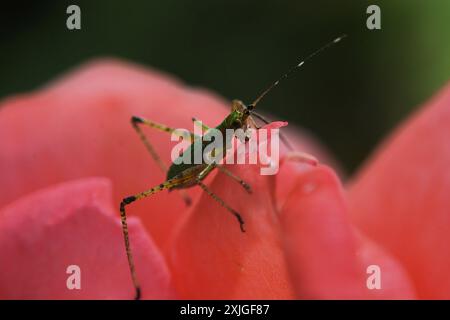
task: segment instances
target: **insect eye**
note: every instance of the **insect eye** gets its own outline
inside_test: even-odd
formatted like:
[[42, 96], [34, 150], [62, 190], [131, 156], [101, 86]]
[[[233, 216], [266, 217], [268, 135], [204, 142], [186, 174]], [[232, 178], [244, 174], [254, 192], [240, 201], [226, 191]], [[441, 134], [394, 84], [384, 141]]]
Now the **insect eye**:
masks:
[[245, 108], [244, 113], [245, 115], [249, 115], [250, 114], [250, 110], [246, 109]]

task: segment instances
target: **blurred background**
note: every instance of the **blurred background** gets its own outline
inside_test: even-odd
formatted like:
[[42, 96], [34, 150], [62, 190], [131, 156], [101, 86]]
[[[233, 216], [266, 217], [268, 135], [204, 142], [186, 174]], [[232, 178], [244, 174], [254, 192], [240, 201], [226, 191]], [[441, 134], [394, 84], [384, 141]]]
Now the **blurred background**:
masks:
[[[35, 1], [10, 1], [1, 4], [0, 16], [0, 98], [37, 88], [54, 77], [91, 58], [105, 56], [119, 57], [159, 69], [180, 78], [187, 84], [207, 88], [229, 99], [238, 98], [250, 103], [268, 85], [301, 58], [342, 33], [350, 35], [345, 41], [318, 56], [273, 91], [259, 106], [260, 110], [301, 126], [316, 135], [334, 154], [348, 173], [354, 171], [370, 153], [380, 140], [415, 108], [425, 101], [450, 79], [450, 1], [435, 0], [359, 1], [308, 1], [292, 0], [262, 1], [205, 0], [123, 1], [104, 0], [88, 1]], [[66, 28], [66, 9], [71, 3], [81, 7], [81, 30], [71, 31]], [[368, 30], [366, 26], [366, 9], [371, 3], [381, 7], [381, 30]]]

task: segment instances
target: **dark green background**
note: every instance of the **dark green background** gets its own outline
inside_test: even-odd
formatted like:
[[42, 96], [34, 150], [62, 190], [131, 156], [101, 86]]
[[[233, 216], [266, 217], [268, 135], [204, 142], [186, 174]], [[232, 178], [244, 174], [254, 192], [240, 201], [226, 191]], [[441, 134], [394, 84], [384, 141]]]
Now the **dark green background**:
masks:
[[[87, 59], [102, 56], [117, 56], [157, 68], [183, 79], [186, 83], [211, 89], [229, 99], [236, 98], [249, 102], [265, 87], [301, 57], [344, 32], [350, 36], [342, 43], [319, 56], [271, 93], [259, 106], [263, 110], [305, 127], [319, 137], [334, 153], [348, 171], [354, 170], [386, 134], [403, 118], [445, 84], [449, 78], [450, 64], [450, 0], [357, 1], [231, 1], [186, 1], [176, 0], [154, 1], [47, 1], [1, 3], [0, 12], [0, 97], [33, 89]], [[66, 9], [69, 4], [79, 4], [82, 14], [82, 31], [69, 31], [66, 27]], [[366, 8], [370, 3], [381, 6], [382, 30], [372, 32], [366, 28]]]

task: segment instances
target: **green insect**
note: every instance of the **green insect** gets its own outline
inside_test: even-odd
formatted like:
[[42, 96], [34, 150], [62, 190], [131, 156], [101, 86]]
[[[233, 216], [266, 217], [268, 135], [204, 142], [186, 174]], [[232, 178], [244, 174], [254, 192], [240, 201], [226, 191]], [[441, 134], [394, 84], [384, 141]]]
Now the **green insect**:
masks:
[[[120, 211], [127, 258], [133, 283], [135, 288], [135, 298], [140, 300], [141, 292], [135, 269], [133, 256], [131, 251], [125, 207], [133, 202], [147, 197], [160, 191], [178, 189], [187, 206], [191, 201], [183, 189], [199, 186], [220, 205], [230, 212], [235, 218], [239, 224], [241, 231], [245, 232], [243, 217], [202, 182], [214, 169], [218, 169], [241, 185], [247, 193], [252, 193], [251, 186], [221, 165], [215, 162], [208, 164], [203, 161], [199, 164], [188, 164], [175, 161], [167, 168], [165, 163], [161, 159], [142, 131], [140, 126], [146, 126], [160, 131], [182, 135], [175, 129], [134, 115], [131, 119], [131, 124], [138, 134], [144, 145], [163, 172], [167, 172], [167, 180], [152, 188], [128, 197], [124, 198], [120, 204]], [[227, 129], [240, 129], [259, 128], [253, 117], [266, 123], [270, 122], [254, 110], [257, 104], [266, 94], [279, 84], [282, 79], [286, 78], [313, 56], [343, 39], [347, 35], [342, 35], [314, 52], [298, 63], [261, 93], [251, 104], [245, 105], [241, 100], [233, 100], [230, 113], [215, 129], [221, 132], [225, 138]], [[194, 142], [183, 152], [189, 152], [192, 156], [200, 146], [203, 150], [208, 144], [212, 143], [212, 139], [205, 139], [210, 128], [202, 124], [202, 129], [207, 131], [203, 137], [198, 137], [191, 133], [187, 133]], [[211, 152], [221, 152], [219, 156], [225, 157], [226, 153], [221, 150], [215, 150]], [[280, 134], [281, 140], [292, 150], [285, 138]], [[201, 139], [201, 143], [195, 143], [196, 139]], [[198, 123], [194, 117], [194, 123]]]

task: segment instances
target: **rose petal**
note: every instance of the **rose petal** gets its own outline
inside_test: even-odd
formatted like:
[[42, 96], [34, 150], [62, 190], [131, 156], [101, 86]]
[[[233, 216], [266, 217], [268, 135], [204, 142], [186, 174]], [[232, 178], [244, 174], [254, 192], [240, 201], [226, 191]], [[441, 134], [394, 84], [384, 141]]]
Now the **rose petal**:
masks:
[[245, 222], [246, 233], [242, 233], [235, 217], [206, 194], [202, 195], [194, 211], [187, 216], [174, 238], [170, 253], [170, 265], [176, 287], [182, 298], [195, 299], [284, 299], [293, 297], [282, 252], [273, 197], [273, 176], [261, 176], [257, 165], [226, 166], [252, 186], [254, 192], [248, 195], [237, 182], [218, 172], [214, 178], [208, 178], [205, 183], [227, 203], [241, 214]]
[[[209, 125], [217, 125], [227, 112], [223, 102], [216, 97], [203, 91], [182, 88], [177, 82], [154, 71], [145, 71], [131, 64], [107, 60], [90, 63], [56, 82], [45, 89], [32, 94], [10, 98], [0, 105], [0, 140], [2, 144], [0, 151], [0, 207], [25, 194], [44, 187], [68, 180], [92, 176], [105, 176], [112, 180], [114, 187], [113, 201], [118, 210], [119, 203], [125, 197], [150, 188], [164, 181], [166, 177], [147, 152], [130, 124], [131, 115], [138, 115], [173, 127], [192, 129], [191, 117], [196, 116]], [[180, 218], [187, 207], [177, 193], [162, 192], [149, 199], [132, 205], [128, 211], [139, 216], [158, 244], [162, 247], [172, 228]], [[145, 128], [145, 132], [165, 163], [170, 163], [170, 152], [173, 145], [168, 134]], [[190, 193], [195, 198], [199, 190], [193, 189]]]
[[375, 155], [354, 181], [350, 191], [350, 206], [353, 220], [367, 235], [383, 246], [404, 264], [414, 282], [420, 298], [450, 299], [450, 278], [447, 273], [450, 268], [450, 252], [447, 247], [450, 240], [450, 171], [448, 167], [450, 160], [450, 145], [447, 140], [450, 135], [450, 84], [426, 105], [422, 110], [400, 127]]
[[[178, 83], [153, 71], [147, 72], [136, 66], [116, 61], [106, 60], [91, 63], [57, 81], [37, 93], [10, 98], [0, 105], [0, 135], [2, 142], [0, 153], [0, 194], [0, 207], [30, 192], [60, 182], [76, 178], [101, 175], [110, 178], [114, 184], [114, 211], [123, 197], [149, 188], [163, 181], [165, 177], [148, 154], [129, 124], [130, 115], [138, 115], [173, 127], [192, 128], [191, 117], [195, 116], [211, 126], [218, 124], [228, 112], [229, 107], [214, 96], [202, 91], [182, 88]], [[250, 271], [235, 288], [244, 287], [242, 296], [227, 289], [203, 293], [208, 296], [260, 297], [292, 297], [277, 236], [273, 224], [274, 210], [273, 178], [263, 178], [263, 183], [259, 187], [259, 173], [244, 170], [242, 176], [250, 175], [249, 182], [255, 181], [254, 190], [263, 189], [259, 196], [255, 197], [257, 206], [249, 210], [255, 217], [263, 216], [261, 225], [268, 237], [265, 242], [256, 246], [256, 251], [251, 248], [243, 250], [244, 254], [250, 253], [261, 259], [257, 260], [268, 265], [260, 267], [256, 262], [245, 262]], [[138, 214], [160, 248], [166, 248], [167, 239], [171, 239], [172, 229], [185, 219], [186, 208], [177, 192], [163, 192], [129, 206], [128, 214]], [[165, 162], [169, 163], [172, 144], [167, 134], [144, 129], [150, 140]], [[265, 285], [258, 285], [254, 279], [246, 283], [246, 278], [259, 274], [259, 269], [263, 269]], [[236, 198], [241, 208], [247, 205], [246, 191], [240, 190], [241, 196]], [[193, 188], [187, 192], [195, 199], [202, 190], [198, 188]], [[222, 210], [208, 202], [207, 209]], [[270, 257], [265, 257], [257, 250], [266, 250]], [[230, 219], [226, 211], [220, 221]], [[228, 185], [219, 183], [219, 192]], [[197, 213], [205, 204], [192, 209]], [[228, 223], [236, 229], [236, 221]], [[211, 201], [203, 196], [201, 201]], [[235, 181], [230, 182], [236, 188]]]
[[[361, 237], [357, 238], [348, 218], [346, 202], [343, 196], [342, 188], [336, 176], [329, 168], [321, 166], [312, 169], [306, 170], [302, 166], [292, 164], [284, 166], [281, 171], [289, 169], [292, 175], [296, 175], [296, 184], [283, 207], [280, 217], [285, 251], [290, 271], [297, 294], [299, 298], [322, 299], [410, 298], [414, 296], [410, 283], [400, 265], [380, 249]], [[383, 283], [382, 290], [369, 290], [366, 284], [366, 269], [372, 263], [383, 267]]]
[[285, 248], [296, 288], [300, 298], [359, 298], [363, 296], [362, 285], [364, 284], [362, 270], [358, 270], [356, 256], [356, 249], [350, 225], [345, 216], [345, 205], [337, 179], [327, 168], [319, 167], [300, 176], [297, 184], [283, 208], [281, 218], [285, 240]]
[[[151, 158], [131, 126], [129, 117], [136, 115], [177, 128], [193, 129], [191, 118], [196, 117], [209, 126], [214, 126], [221, 122], [230, 109], [229, 104], [208, 92], [184, 87], [169, 77], [152, 70], [148, 71], [139, 66], [111, 59], [90, 62], [34, 93], [9, 98], [0, 104], [0, 140], [2, 144], [0, 151], [0, 208], [23, 195], [47, 186], [73, 179], [92, 176], [106, 176], [113, 182], [114, 188], [113, 200], [116, 208], [124, 197], [146, 190], [164, 181], [166, 176]], [[186, 211], [186, 206], [177, 192], [162, 192], [145, 200], [133, 204], [129, 209], [130, 214], [139, 216], [159, 246], [163, 248], [174, 227]], [[145, 132], [165, 163], [170, 164], [170, 152], [173, 145], [168, 134], [145, 128]], [[319, 150], [318, 146], [306, 139], [304, 151]], [[194, 200], [201, 191], [197, 188], [192, 188], [188, 192]], [[295, 143], [303, 139], [294, 135]]]
[[[378, 267], [380, 272], [380, 289], [372, 289], [368, 292], [366, 291], [366, 298], [375, 299], [417, 299], [417, 294], [414, 285], [405, 268], [400, 262], [380, 246], [361, 234], [360, 232], [356, 232], [357, 254], [361, 267], [366, 270], [365, 281], [370, 281], [369, 276], [374, 273], [368, 268], [373, 266]], [[365, 289], [367, 290], [367, 285]]]
[[[38, 191], [15, 202], [0, 211], [0, 249], [3, 257], [0, 264], [0, 299], [130, 299], [135, 297], [127, 262], [120, 221], [111, 205], [111, 186], [107, 179], [93, 178], [68, 183]], [[169, 274], [163, 258], [137, 219], [130, 218], [129, 223], [129, 230], [139, 278], [141, 282], [143, 299], [165, 299], [174, 297]], [[66, 285], [69, 276], [66, 272], [69, 265], [76, 265], [80, 267], [81, 290], [69, 290]]]

